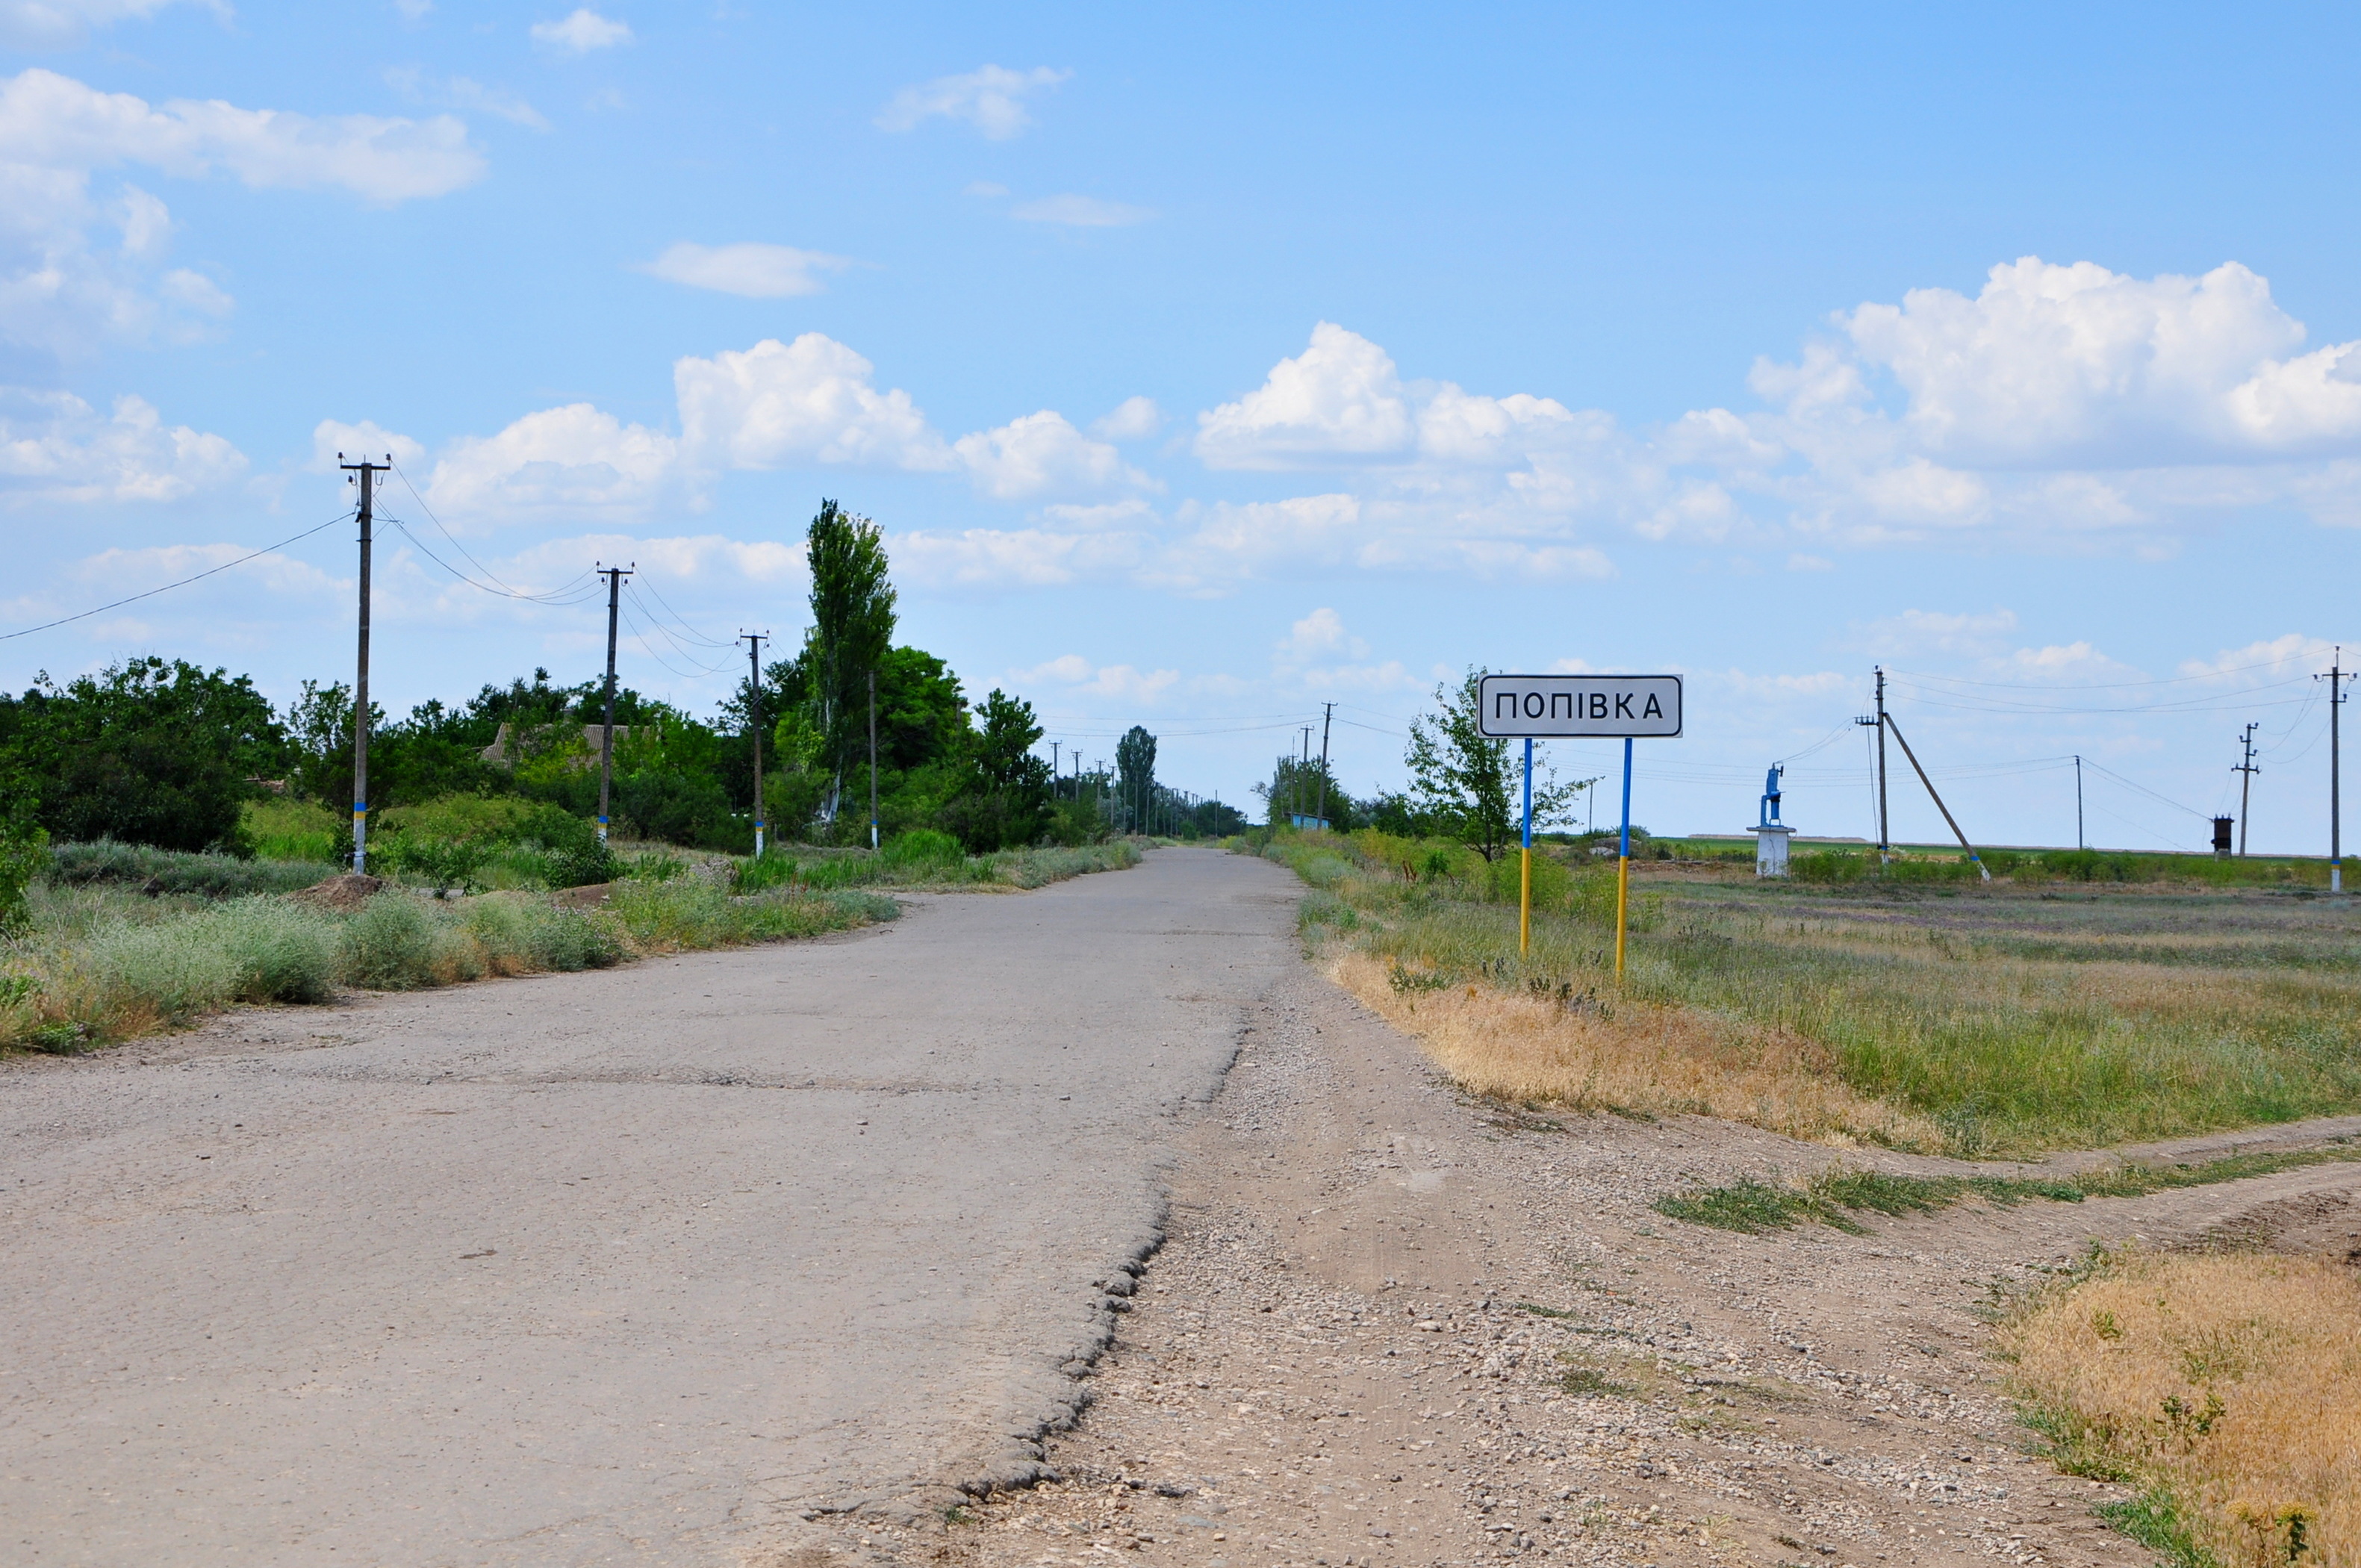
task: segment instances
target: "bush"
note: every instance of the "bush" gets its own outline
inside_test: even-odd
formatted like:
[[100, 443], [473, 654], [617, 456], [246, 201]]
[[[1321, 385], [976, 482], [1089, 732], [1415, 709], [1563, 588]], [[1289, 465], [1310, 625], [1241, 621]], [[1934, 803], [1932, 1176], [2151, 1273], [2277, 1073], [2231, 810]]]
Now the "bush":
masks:
[[104, 986], [123, 1002], [173, 1025], [236, 1003], [326, 1001], [332, 993], [338, 962], [332, 932], [310, 913], [275, 899], [257, 897], [148, 925], [115, 924], [94, 933], [88, 960]]
[[94, 842], [57, 844], [49, 850], [46, 876], [52, 883], [71, 886], [108, 883], [130, 884], [159, 894], [225, 899], [297, 890], [320, 881], [323, 870], [318, 863], [251, 861], [214, 852], [192, 853], [102, 839]]
[[435, 977], [438, 943], [435, 924], [423, 903], [411, 894], [379, 894], [346, 920], [342, 933], [341, 972], [348, 983], [374, 990], [407, 990], [431, 983]]

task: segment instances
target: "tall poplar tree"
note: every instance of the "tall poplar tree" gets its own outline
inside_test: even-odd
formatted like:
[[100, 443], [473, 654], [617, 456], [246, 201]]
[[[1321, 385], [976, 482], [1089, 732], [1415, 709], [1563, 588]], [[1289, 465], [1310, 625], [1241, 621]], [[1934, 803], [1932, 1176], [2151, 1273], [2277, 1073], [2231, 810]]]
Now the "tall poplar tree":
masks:
[[812, 580], [809, 601], [812, 620], [802, 655], [811, 681], [810, 698], [833, 776], [822, 816], [832, 823], [837, 814], [845, 772], [866, 756], [869, 678], [884, 663], [895, 624], [895, 593], [888, 577], [888, 561], [879, 529], [871, 520], [841, 510], [835, 500], [825, 499], [807, 532], [807, 560]]

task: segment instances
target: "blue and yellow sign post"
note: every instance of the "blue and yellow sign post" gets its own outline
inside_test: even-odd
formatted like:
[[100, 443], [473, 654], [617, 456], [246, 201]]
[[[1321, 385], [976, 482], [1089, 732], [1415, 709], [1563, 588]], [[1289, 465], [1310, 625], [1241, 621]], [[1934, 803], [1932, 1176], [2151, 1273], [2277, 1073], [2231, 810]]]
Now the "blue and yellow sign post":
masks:
[[1479, 732], [1487, 737], [1525, 740], [1520, 955], [1529, 950], [1531, 925], [1533, 741], [1537, 739], [1621, 739], [1624, 742], [1622, 810], [1619, 851], [1615, 971], [1620, 979], [1624, 968], [1627, 916], [1633, 745], [1635, 738], [1676, 738], [1682, 733], [1682, 678], [1677, 675], [1487, 675], [1479, 680]]

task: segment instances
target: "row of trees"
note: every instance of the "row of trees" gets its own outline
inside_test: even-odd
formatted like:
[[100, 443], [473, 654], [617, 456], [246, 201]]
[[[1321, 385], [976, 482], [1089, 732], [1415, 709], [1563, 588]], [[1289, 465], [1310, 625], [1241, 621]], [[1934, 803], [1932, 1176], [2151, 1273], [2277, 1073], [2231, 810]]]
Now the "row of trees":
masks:
[[[897, 600], [878, 527], [827, 500], [809, 526], [810, 628], [793, 655], [771, 663], [705, 718], [624, 686], [617, 692], [612, 812], [626, 831], [692, 846], [750, 849], [756, 796], [754, 721], [763, 729], [761, 806], [788, 838], [865, 843], [873, 786], [885, 833], [922, 827], [950, 832], [972, 852], [1049, 840], [1070, 842], [1181, 819], [1170, 807], [1180, 797], [1153, 781], [1154, 738], [1137, 728], [1117, 751], [1121, 773], [1052, 780], [1049, 762], [1033, 753], [1044, 734], [1031, 704], [996, 688], [972, 706], [944, 659], [895, 641]], [[183, 850], [246, 850], [239, 824], [245, 803], [268, 791], [344, 807], [352, 778], [353, 701], [347, 684], [309, 682], [279, 711], [245, 677], [159, 658], [139, 658], [61, 684], [44, 676], [20, 697], [0, 696], [0, 820], [36, 823], [57, 840], [118, 839]], [[599, 788], [595, 728], [605, 713], [601, 681], [560, 684], [542, 668], [453, 706], [429, 700], [399, 719], [371, 709], [370, 803], [389, 808], [457, 795], [517, 794], [592, 815]]]
[[[1405, 759], [1411, 780], [1409, 789], [1356, 799], [1338, 784], [1325, 758], [1279, 758], [1270, 781], [1254, 786], [1268, 805], [1268, 821], [1276, 827], [1295, 815], [1312, 815], [1323, 802], [1330, 828], [1344, 832], [1365, 827], [1408, 838], [1457, 839], [1489, 861], [1519, 843], [1522, 817], [1521, 757], [1510, 740], [1483, 736], [1478, 682], [1486, 671], [1472, 668], [1459, 685], [1438, 685], [1433, 713], [1412, 719]], [[1533, 779], [1533, 818], [1536, 828], [1570, 820], [1573, 802], [1595, 779], [1560, 782], [1544, 763]]]

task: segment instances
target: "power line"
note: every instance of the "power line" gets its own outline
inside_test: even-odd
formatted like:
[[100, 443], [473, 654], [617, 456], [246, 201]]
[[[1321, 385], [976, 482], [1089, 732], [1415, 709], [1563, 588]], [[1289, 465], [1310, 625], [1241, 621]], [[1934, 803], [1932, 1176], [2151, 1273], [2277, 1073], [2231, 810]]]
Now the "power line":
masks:
[[734, 652], [736, 644], [732, 641], [709, 638], [694, 628], [679, 614], [650, 582], [643, 585], [635, 583], [633, 590], [636, 594], [642, 586], [661, 608], [691, 641], [704, 646], [717, 649], [729, 648]]
[[597, 590], [585, 582], [595, 574], [584, 573], [554, 589], [530, 593], [480, 581], [454, 567], [423, 543], [402, 519], [380, 511], [378, 516], [395, 526], [413, 546], [458, 581], [494, 597], [555, 607], [566, 607], [586, 602], [597, 598]]
[[0, 635], [0, 641], [7, 641], [69, 624], [200, 581], [282, 549], [357, 515], [357, 509], [348, 509], [338, 515], [277, 543], [258, 549], [236, 559], [177, 581], [45, 623]]
[[2246, 665], [2210, 671], [2202, 674], [2175, 677], [2145, 678], [2135, 681], [2080, 684], [1981, 681], [1970, 678], [1916, 672], [1888, 671], [1892, 674], [1953, 685], [1973, 685], [1996, 689], [2069, 691], [2082, 690], [2119, 690], [2213, 680], [2255, 669], [2281, 668], [2292, 662], [2288, 659], [2277, 659]]

